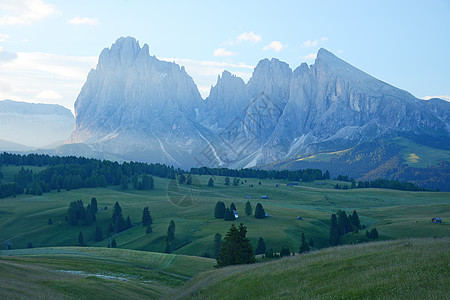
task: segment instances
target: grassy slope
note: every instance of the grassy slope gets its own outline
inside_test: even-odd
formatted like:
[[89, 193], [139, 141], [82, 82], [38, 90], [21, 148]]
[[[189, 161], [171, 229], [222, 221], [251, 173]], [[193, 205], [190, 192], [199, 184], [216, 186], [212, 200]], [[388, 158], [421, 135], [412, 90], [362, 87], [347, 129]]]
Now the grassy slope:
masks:
[[[260, 236], [264, 237], [268, 248], [273, 248], [278, 252], [282, 245], [294, 250], [298, 249], [301, 232], [305, 232], [306, 238], [313, 237], [316, 247], [326, 247], [328, 243], [330, 214], [342, 209], [349, 211], [356, 209], [363, 223], [369, 227], [376, 227], [380, 234], [380, 239], [391, 239], [417, 237], [450, 236], [450, 223], [445, 222], [450, 216], [449, 193], [419, 192], [407, 192], [375, 189], [353, 190], [334, 190], [335, 181], [327, 181], [325, 185], [309, 183], [287, 188], [284, 181], [274, 180], [261, 180], [261, 186], [256, 179], [247, 179], [247, 183], [238, 187], [224, 186], [224, 177], [215, 177], [215, 188], [205, 187], [210, 176], [194, 176], [195, 195], [192, 206], [180, 207], [175, 205], [170, 201], [171, 189], [169, 180], [155, 177], [155, 191], [121, 191], [116, 187], [77, 190], [47, 193], [42, 196], [21, 195], [16, 198], [0, 199], [0, 241], [13, 240], [15, 249], [25, 248], [28, 242], [32, 242], [34, 247], [65, 246], [76, 246], [78, 242], [78, 233], [82, 230], [86, 243], [91, 246], [104, 247], [108, 244], [108, 238], [98, 243], [93, 242], [95, 226], [70, 226], [63, 219], [70, 202], [81, 199], [87, 204], [92, 196], [98, 199], [100, 211], [96, 218], [105, 233], [111, 220], [112, 208], [116, 201], [120, 202], [125, 217], [130, 214], [132, 222], [138, 224], [134, 228], [115, 237], [119, 247], [124, 248], [160, 252], [165, 250], [165, 237], [170, 220], [174, 220], [176, 224], [175, 245], [177, 254], [200, 255], [206, 252], [212, 253], [214, 233], [225, 235], [230, 226], [230, 222], [213, 219], [214, 204], [221, 199], [228, 205], [234, 202], [240, 214], [239, 222], [243, 222], [248, 228], [248, 235], [254, 245]], [[263, 220], [244, 215], [245, 195], [253, 195], [253, 209], [257, 202], [261, 202], [271, 217]], [[149, 206], [154, 222], [152, 234], [145, 234], [145, 228], [139, 225], [144, 206]], [[444, 218], [444, 224], [431, 224], [430, 219], [435, 216]], [[182, 186], [179, 193], [191, 195], [191, 187]], [[269, 195], [271, 200], [260, 199], [261, 195]], [[54, 225], [47, 225], [48, 218], [52, 218]], [[299, 214], [305, 219], [299, 222], [296, 218]], [[274, 187], [279, 182], [280, 187]]]
[[185, 298], [214, 299], [224, 298], [231, 299], [329, 299], [349, 299], [354, 298], [385, 299], [389, 298], [416, 299], [448, 298], [450, 291], [450, 251], [450, 239], [419, 239], [401, 240], [331, 248], [305, 255], [287, 258], [277, 261], [261, 264], [231, 267], [203, 273], [174, 293], [170, 298]]
[[214, 264], [213, 260], [205, 258], [117, 249], [97, 248], [63, 247], [65, 248], [43, 248], [2, 251], [0, 258], [0, 294], [6, 298], [58, 298], [127, 299], [156, 298], [173, 291], [197, 273], [211, 269]]

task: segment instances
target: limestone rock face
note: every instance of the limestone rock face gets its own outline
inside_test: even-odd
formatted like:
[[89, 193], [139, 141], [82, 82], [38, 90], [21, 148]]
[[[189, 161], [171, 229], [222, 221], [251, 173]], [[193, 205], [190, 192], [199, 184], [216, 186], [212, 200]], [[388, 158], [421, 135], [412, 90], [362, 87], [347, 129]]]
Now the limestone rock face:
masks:
[[91, 71], [75, 103], [76, 128], [69, 139], [69, 143], [85, 143], [94, 151], [113, 154], [128, 160], [158, 161], [186, 168], [197, 166], [251, 167], [293, 157], [310, 152], [344, 149], [363, 142], [401, 135], [420, 139], [435, 138], [444, 141], [443, 147], [450, 147], [450, 103], [437, 99], [425, 101], [379, 80], [350, 65], [324, 49], [320, 49], [313, 65], [302, 64], [293, 71], [287, 64], [276, 59], [263, 59], [257, 65], [248, 83], [226, 71], [221, 74], [205, 100], [201, 98], [195, 83], [183, 68], [174, 63], [163, 62], [149, 55], [149, 47], [145, 44], [142, 48], [134, 38], [119, 38], [111, 47], [102, 51], [96, 69]]
[[85, 83], [75, 103], [76, 123], [76, 128], [69, 139], [69, 143], [85, 143], [90, 145], [98, 151], [111, 152], [117, 155], [121, 155], [126, 159], [136, 159], [150, 161], [161, 161], [166, 163], [177, 164], [188, 150], [196, 147], [196, 141], [200, 140], [195, 126], [196, 108], [203, 101], [193, 80], [186, 72], [184, 68], [174, 63], [163, 62], [149, 55], [149, 48], [146, 44], [141, 48], [134, 38], [128, 37], [118, 39], [110, 48], [104, 49], [100, 55], [96, 69], [91, 70]]

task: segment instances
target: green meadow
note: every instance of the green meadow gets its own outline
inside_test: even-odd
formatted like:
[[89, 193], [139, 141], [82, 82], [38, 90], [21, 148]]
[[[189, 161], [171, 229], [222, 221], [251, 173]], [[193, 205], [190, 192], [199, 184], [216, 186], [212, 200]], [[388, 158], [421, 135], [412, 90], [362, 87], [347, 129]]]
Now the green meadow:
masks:
[[443, 239], [408, 239], [329, 248], [303, 255], [298, 255], [271, 262], [241, 266], [235, 266], [199, 274], [191, 281], [167, 297], [169, 299], [328, 299], [448, 299], [450, 291], [450, 251], [449, 253], [450, 241], [447, 237]]
[[81, 298], [86, 299], [156, 299], [173, 292], [197, 273], [212, 269], [215, 260], [205, 258], [170, 254], [156, 253], [122, 249], [96, 248], [86, 247], [69, 247], [51, 248], [43, 248], [25, 249], [2, 251], [0, 258], [0, 290], [2, 299], [18, 299], [29, 298], [38, 299], [42, 298], [47, 299]]
[[[330, 216], [339, 209], [351, 212], [356, 209], [361, 220], [368, 230], [375, 227], [379, 233], [379, 240], [387, 240], [417, 237], [445, 237], [450, 235], [450, 192], [412, 192], [378, 189], [333, 190], [337, 181], [331, 180], [301, 183], [297, 186], [286, 186], [287, 181], [271, 179], [240, 179], [244, 183], [237, 186], [225, 186], [225, 177], [214, 176], [215, 187], [206, 186], [210, 176], [194, 174], [192, 185], [179, 185], [173, 180], [155, 177], [155, 190], [137, 191], [129, 184], [129, 190], [122, 190], [117, 186], [46, 193], [41, 196], [27, 195], [0, 199], [0, 241], [13, 241], [13, 249], [26, 248], [29, 242], [35, 247], [78, 246], [78, 233], [83, 232], [85, 245], [95, 247], [107, 247], [110, 239], [108, 231], [114, 204], [117, 200], [122, 208], [124, 217], [130, 216], [133, 228], [114, 236], [118, 248], [158, 252], [164, 252], [166, 244], [165, 238], [170, 220], [174, 220], [176, 227], [172, 253], [197, 256], [212, 255], [214, 234], [219, 233], [224, 237], [232, 222], [214, 218], [214, 207], [217, 201], [223, 201], [228, 207], [232, 202], [236, 205], [239, 217], [234, 223], [244, 223], [248, 230], [248, 236], [255, 247], [259, 237], [263, 237], [268, 249], [272, 247], [276, 253], [283, 246], [298, 252], [301, 233], [305, 233], [307, 240], [312, 238], [316, 249], [328, 247]], [[90, 226], [71, 226], [64, 220], [70, 201], [82, 200], [87, 205], [94, 196], [98, 202], [97, 222]], [[250, 196], [253, 209], [259, 201], [270, 216], [265, 219], [257, 219], [244, 213], [246, 196]], [[147, 234], [141, 224], [142, 212], [145, 206], [149, 207], [153, 221], [153, 233]], [[358, 233], [347, 237], [350, 243], [357, 243], [365, 235], [365, 228]], [[103, 229], [104, 241], [94, 242], [94, 233], [97, 225]], [[433, 224], [430, 220], [434, 217], [440, 217], [445, 221], [441, 224]], [[1, 169], [6, 178], [14, 171]], [[271, 199], [260, 199], [265, 194]], [[54, 224], [48, 225], [49, 217]], [[304, 220], [297, 220], [297, 216], [301, 216]]]
[[[442, 297], [448, 295], [450, 216], [450, 192], [410, 192], [381, 189], [333, 189], [336, 184], [345, 185], [349, 183], [332, 180], [324, 180], [287, 187], [288, 181], [271, 179], [241, 179], [242, 184], [225, 186], [225, 177], [213, 176], [214, 187], [206, 186], [211, 176], [194, 174], [191, 185], [179, 184], [175, 181], [154, 176], [155, 190], [136, 191], [130, 182], [127, 191], [116, 186], [45, 193], [41, 196], [27, 195], [0, 199], [0, 289], [2, 297], [9, 299], [34, 298], [83, 298], [87, 299], [184, 298], [256, 298], [415, 298]], [[214, 234], [219, 233], [224, 237], [232, 223], [244, 223], [248, 230], [247, 235], [255, 248], [259, 237], [263, 237], [267, 248], [279, 252], [282, 247], [288, 247], [292, 253], [299, 250], [301, 234], [314, 241], [313, 252], [273, 261], [257, 257], [258, 264], [229, 267], [214, 271], [215, 259], [200, 257], [213, 255]], [[360, 244], [328, 248], [331, 214], [340, 209], [350, 213], [355, 209], [365, 229], [346, 235], [344, 241], [349, 244]], [[64, 219], [71, 201], [82, 200], [86, 206], [93, 196], [97, 199], [99, 211], [96, 215], [97, 221], [89, 226], [72, 226]], [[124, 217], [131, 216], [132, 228], [112, 236], [108, 230], [116, 200], [120, 203]], [[239, 218], [233, 222], [213, 218], [216, 201], [236, 204]], [[250, 196], [253, 209], [260, 202], [269, 216], [263, 220], [245, 215], [246, 196]], [[173, 219], [176, 226], [171, 255], [165, 253], [167, 228]], [[153, 221], [153, 231], [148, 234], [141, 223], [143, 209], [148, 205]], [[3, 182], [11, 181], [20, 167], [4, 166], [1, 171], [4, 175]], [[376, 227], [380, 238], [369, 243], [360, 243], [366, 240], [365, 231]], [[95, 226], [101, 226], [105, 238], [99, 242], [94, 241]], [[83, 232], [85, 247], [78, 247], [78, 233]], [[432, 217], [441, 217], [444, 223], [436, 224], [431, 222]], [[106, 248], [113, 237], [117, 243], [117, 248]], [[12, 242], [12, 250], [5, 250], [4, 240]], [[30, 242], [34, 249], [26, 248]], [[34, 173], [42, 168], [35, 167]]]

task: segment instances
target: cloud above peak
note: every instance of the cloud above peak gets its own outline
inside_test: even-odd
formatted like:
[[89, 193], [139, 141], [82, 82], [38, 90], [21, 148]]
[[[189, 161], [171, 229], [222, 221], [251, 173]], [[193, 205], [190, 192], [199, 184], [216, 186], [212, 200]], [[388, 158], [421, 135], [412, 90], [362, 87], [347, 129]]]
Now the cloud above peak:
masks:
[[318, 45], [320, 42], [324, 42], [328, 40], [328, 37], [321, 37], [320, 39], [312, 40], [314, 41], [309, 40], [305, 41], [302, 46], [304, 48], [314, 47]]
[[0, 26], [23, 25], [28, 25], [32, 24], [58, 12], [54, 5], [47, 3], [41, 0], [2, 0], [0, 3], [0, 12], [2, 15], [0, 18]]
[[243, 41], [249, 41], [253, 43], [261, 42], [262, 41], [262, 37], [261, 35], [257, 35], [253, 32], [243, 32], [237, 39], [237, 43], [239, 43]]
[[77, 16], [68, 21], [69, 24], [76, 25], [86, 25], [95, 26], [99, 24], [99, 23], [97, 18], [94, 18], [82, 17]]
[[286, 46], [281, 43], [282, 42], [276, 41], [272, 41], [272, 42], [264, 47], [263, 46], [263, 50], [273, 50], [277, 52], [278, 52], [285, 48]]
[[224, 48], [218, 48], [214, 50], [214, 56], [219, 57], [227, 57], [235, 55], [235, 53], [231, 51], [227, 50]]

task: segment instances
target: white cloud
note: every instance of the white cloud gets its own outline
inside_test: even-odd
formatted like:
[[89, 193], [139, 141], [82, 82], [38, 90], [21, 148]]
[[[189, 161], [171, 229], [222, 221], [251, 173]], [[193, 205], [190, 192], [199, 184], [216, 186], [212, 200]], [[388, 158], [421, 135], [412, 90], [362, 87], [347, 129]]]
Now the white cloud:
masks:
[[281, 51], [281, 50], [286, 47], [280, 42], [278, 41], [273, 41], [268, 45], [267, 45], [262, 49], [265, 50], [273, 50], [277, 52]]
[[0, 42], [4, 42], [8, 40], [9, 39], [9, 35], [7, 34], [0, 33]]
[[0, 64], [7, 62], [12, 61], [18, 58], [16, 53], [3, 50], [3, 49], [4, 48], [0, 47]]
[[57, 92], [53, 90], [41, 90], [43, 91], [39, 91], [34, 98], [41, 100], [53, 100], [62, 99], [62, 96]]
[[41, 0], [2, 0], [0, 3], [0, 9], [3, 14], [0, 18], [0, 26], [17, 25], [29, 25], [36, 21], [38, 21], [58, 12], [54, 5], [46, 3]]
[[0, 70], [0, 76], [1, 80], [0, 89], [0, 99], [10, 99], [19, 101], [49, 103], [57, 103], [73, 110], [73, 105], [82, 87], [91, 68], [95, 66], [98, 57], [82, 57], [58, 55], [45, 53], [33, 53], [17, 52], [17, 59], [2, 63]]
[[214, 50], [214, 56], [218, 57], [219, 56], [226, 56], [224, 57], [230, 56], [234, 56], [232, 55], [236, 54], [231, 51], [227, 50], [224, 48], [219, 48]]
[[312, 53], [305, 56], [302, 56], [303, 59], [309, 60], [313, 60], [317, 58], [317, 54], [316, 53]]
[[426, 96], [421, 99], [425, 100], [429, 100], [433, 98], [439, 98], [443, 100], [449, 101], [450, 103], [450, 95], [440, 95], [438, 96]]
[[77, 16], [67, 22], [74, 25], [87, 25], [94, 26], [99, 24], [98, 20], [99, 19], [95, 18], [82, 17]]
[[309, 40], [304, 42], [302, 46], [305, 48], [313, 47], [317, 46], [320, 42], [323, 42], [328, 40], [328, 37], [320, 37], [322, 38], [311, 41]]
[[243, 32], [237, 39], [237, 43], [239, 43], [243, 41], [249, 41], [253, 43], [261, 42], [262, 40], [262, 36], [260, 35], [256, 35], [255, 33], [251, 32]]

